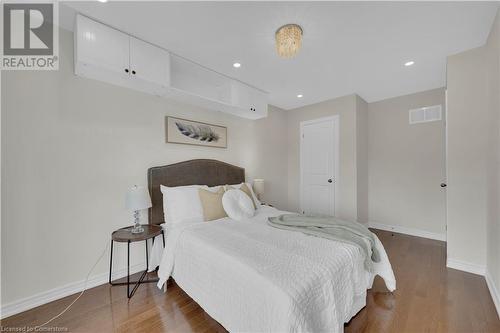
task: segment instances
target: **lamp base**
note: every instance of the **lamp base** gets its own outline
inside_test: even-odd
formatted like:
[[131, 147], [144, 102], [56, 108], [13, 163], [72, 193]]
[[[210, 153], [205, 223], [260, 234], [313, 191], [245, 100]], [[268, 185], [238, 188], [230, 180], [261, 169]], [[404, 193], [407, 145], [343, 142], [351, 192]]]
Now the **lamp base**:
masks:
[[140, 222], [139, 215], [139, 211], [136, 210], [134, 213], [134, 226], [131, 230], [131, 233], [134, 234], [139, 234], [143, 232], [144, 232], [144, 228], [141, 226], [139, 220]]
[[135, 225], [134, 228], [131, 229], [131, 233], [134, 234], [139, 234], [144, 232], [144, 228], [140, 225]]

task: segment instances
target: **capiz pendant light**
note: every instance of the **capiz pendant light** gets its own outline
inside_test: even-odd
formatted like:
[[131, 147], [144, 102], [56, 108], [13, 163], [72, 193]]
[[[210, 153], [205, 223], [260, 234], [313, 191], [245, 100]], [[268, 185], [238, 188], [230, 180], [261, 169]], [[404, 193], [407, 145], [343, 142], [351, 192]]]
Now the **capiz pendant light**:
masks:
[[295, 56], [301, 48], [303, 31], [299, 25], [295, 24], [286, 24], [278, 29], [275, 34], [276, 42], [276, 46], [277, 52], [280, 57], [287, 58], [291, 58]]

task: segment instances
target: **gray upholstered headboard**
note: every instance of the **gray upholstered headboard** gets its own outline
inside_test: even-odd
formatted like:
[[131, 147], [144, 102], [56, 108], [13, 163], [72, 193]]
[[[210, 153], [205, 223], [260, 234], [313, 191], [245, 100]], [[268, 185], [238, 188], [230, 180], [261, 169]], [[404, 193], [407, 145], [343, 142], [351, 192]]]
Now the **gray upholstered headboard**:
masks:
[[168, 186], [203, 185], [213, 186], [229, 184], [238, 184], [245, 181], [245, 172], [244, 168], [239, 167], [216, 160], [204, 159], [197, 159], [164, 166], [153, 167], [148, 170], [148, 186], [152, 202], [152, 208], [149, 209], [149, 224], [160, 224], [164, 222], [163, 201], [160, 185]]

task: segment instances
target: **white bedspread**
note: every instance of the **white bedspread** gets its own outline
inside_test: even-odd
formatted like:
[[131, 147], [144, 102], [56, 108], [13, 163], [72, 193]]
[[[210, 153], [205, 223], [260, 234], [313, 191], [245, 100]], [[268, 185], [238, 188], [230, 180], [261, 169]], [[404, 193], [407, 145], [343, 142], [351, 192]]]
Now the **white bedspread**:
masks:
[[[372, 286], [374, 276], [364, 269], [362, 251], [355, 246], [326, 239], [309, 236], [299, 232], [287, 231], [269, 227], [266, 222], [269, 216], [276, 216], [285, 213], [263, 205], [254, 217], [248, 220], [236, 222], [228, 218], [204, 223], [198, 223], [167, 229], [166, 244], [158, 273], [160, 280], [157, 286], [162, 287], [169, 276], [210, 315], [231, 332], [342, 332], [344, 323], [366, 305], [366, 290]], [[383, 261], [375, 265], [376, 273], [381, 275], [390, 291], [395, 289], [394, 275], [383, 246], [377, 238], [377, 244]]]

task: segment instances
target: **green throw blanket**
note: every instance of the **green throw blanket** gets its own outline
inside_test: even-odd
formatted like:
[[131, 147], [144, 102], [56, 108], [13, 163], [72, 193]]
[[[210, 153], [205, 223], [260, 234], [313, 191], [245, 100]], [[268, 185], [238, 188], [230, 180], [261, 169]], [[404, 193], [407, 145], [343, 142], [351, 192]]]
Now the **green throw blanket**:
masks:
[[314, 236], [338, 241], [354, 245], [362, 249], [365, 254], [364, 266], [369, 272], [373, 272], [373, 262], [380, 262], [380, 257], [375, 245], [375, 235], [365, 226], [359, 223], [346, 221], [329, 216], [314, 216], [290, 214], [286, 214], [275, 217], [270, 217], [267, 222], [273, 227], [293, 231], [297, 231]]

